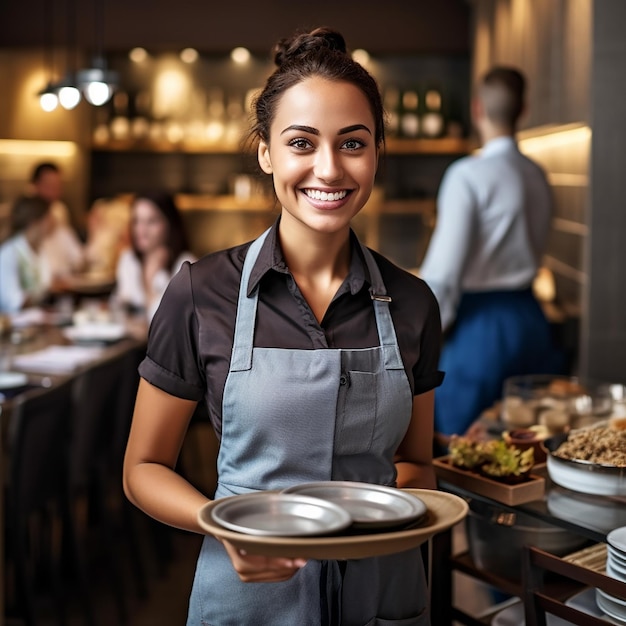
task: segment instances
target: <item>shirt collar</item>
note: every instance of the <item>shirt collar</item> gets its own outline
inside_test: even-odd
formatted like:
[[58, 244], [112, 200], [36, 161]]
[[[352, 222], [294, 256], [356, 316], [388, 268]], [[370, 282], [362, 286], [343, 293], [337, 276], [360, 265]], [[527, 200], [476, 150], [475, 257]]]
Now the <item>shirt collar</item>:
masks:
[[[280, 221], [280, 216], [272, 226], [268, 235], [262, 246], [251, 273], [248, 285], [247, 294], [249, 297], [263, 277], [271, 270], [284, 274], [289, 273], [278, 239], [278, 225]], [[371, 284], [371, 280], [355, 233], [351, 230], [350, 237], [352, 255], [349, 272], [346, 284], [353, 296], [360, 291], [365, 283]]]
[[517, 144], [514, 137], [510, 136], [499, 136], [487, 142], [483, 147], [481, 151], [481, 155], [490, 155], [512, 150], [517, 150]]

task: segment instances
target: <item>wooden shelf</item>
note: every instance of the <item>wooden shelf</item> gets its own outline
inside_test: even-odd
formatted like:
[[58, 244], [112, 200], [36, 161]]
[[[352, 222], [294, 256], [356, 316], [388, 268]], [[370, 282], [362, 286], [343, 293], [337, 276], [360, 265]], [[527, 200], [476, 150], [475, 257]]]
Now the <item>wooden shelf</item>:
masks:
[[392, 155], [411, 155], [415, 154], [434, 155], [461, 155], [468, 154], [475, 147], [474, 143], [467, 139], [447, 137], [446, 138], [432, 139], [421, 138], [415, 139], [406, 139], [390, 138], [386, 140], [386, 153]]
[[275, 210], [275, 202], [273, 198], [261, 195], [255, 195], [245, 199], [240, 199], [233, 195], [213, 195], [191, 194], [177, 194], [175, 198], [178, 208], [182, 211], [235, 211], [258, 212], [269, 212]]
[[173, 143], [166, 140], [136, 139], [112, 139], [105, 142], [93, 142], [92, 147], [92, 151], [113, 152], [146, 153], [169, 153], [192, 154], [237, 154], [242, 152], [241, 147], [237, 144], [193, 142], [188, 141], [184, 141]]
[[[226, 144], [222, 143], [211, 143], [184, 141], [173, 143], [163, 140], [158, 141], [147, 139], [140, 140], [130, 139], [113, 139], [106, 142], [93, 142], [92, 151], [113, 152], [204, 154], [238, 154], [243, 153], [241, 146], [235, 143]], [[388, 138], [386, 142], [385, 155], [463, 155], [468, 153], [475, 147], [470, 140], [459, 138], [421, 139], [408, 139]]]

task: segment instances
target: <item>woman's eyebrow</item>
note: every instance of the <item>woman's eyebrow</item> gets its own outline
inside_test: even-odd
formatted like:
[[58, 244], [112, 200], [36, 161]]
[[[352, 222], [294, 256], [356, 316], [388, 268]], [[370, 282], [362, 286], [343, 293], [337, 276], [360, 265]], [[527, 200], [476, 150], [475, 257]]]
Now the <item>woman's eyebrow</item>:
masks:
[[357, 130], [364, 130], [370, 134], [371, 135], [372, 134], [370, 129], [366, 126], [362, 124], [356, 124], [341, 129], [339, 130], [338, 135], [342, 135], [344, 134], [353, 132]]
[[282, 131], [281, 130], [281, 135], [289, 131], [295, 130], [298, 131], [305, 132], [310, 134], [319, 135], [319, 130], [309, 126], [303, 125], [294, 125], [289, 126]]
[[[282, 131], [281, 130], [281, 135], [289, 131], [297, 131], [304, 132], [315, 135], [319, 135], [320, 134], [319, 130], [309, 126], [303, 125], [299, 125], [295, 124], [289, 126]], [[350, 126], [339, 129], [337, 135], [341, 135], [353, 132], [357, 130], [364, 130], [371, 135], [371, 131], [366, 125], [362, 124], [355, 124]]]

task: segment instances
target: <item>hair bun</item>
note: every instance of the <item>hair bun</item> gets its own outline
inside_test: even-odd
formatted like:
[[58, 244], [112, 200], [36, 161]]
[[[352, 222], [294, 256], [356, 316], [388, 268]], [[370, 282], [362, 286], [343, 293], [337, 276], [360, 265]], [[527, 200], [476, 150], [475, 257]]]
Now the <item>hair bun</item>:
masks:
[[329, 28], [323, 27], [319, 27], [309, 32], [299, 33], [290, 38], [280, 40], [274, 47], [274, 62], [279, 67], [288, 62], [302, 58], [311, 53], [317, 52], [321, 50], [331, 50], [340, 52], [345, 54], [347, 51], [345, 40], [340, 33]]

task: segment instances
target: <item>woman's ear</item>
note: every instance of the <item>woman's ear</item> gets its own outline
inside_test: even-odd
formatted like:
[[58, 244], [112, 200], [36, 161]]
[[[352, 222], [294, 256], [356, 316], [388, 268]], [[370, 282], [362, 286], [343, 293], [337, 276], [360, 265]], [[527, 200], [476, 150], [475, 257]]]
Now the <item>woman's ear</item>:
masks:
[[272, 174], [273, 172], [269, 151], [269, 147], [267, 143], [261, 140], [258, 147], [258, 161], [261, 168], [266, 174]]

